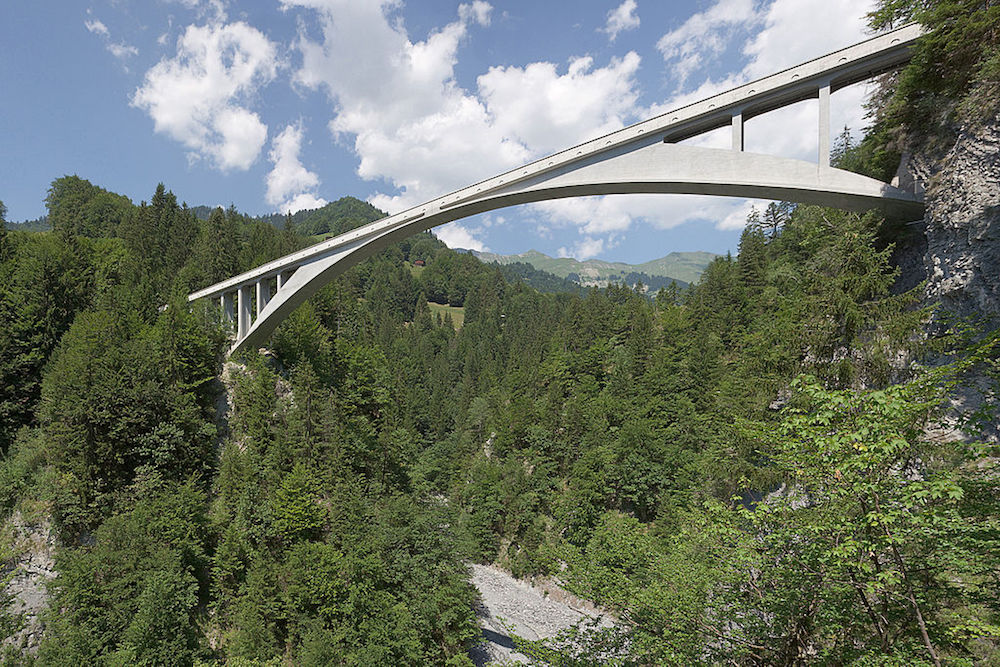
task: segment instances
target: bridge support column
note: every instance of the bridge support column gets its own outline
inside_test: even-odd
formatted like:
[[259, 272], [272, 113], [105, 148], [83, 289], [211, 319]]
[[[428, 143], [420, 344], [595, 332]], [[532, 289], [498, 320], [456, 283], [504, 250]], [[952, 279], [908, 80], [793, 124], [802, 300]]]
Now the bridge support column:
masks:
[[242, 340], [246, 335], [251, 323], [251, 299], [250, 286], [246, 285], [239, 288], [238, 293], [238, 311], [237, 334], [237, 341]]
[[278, 272], [276, 279], [276, 289], [281, 291], [282, 286], [287, 280], [288, 276], [286, 272]]
[[829, 80], [822, 83], [819, 89], [819, 147], [818, 162], [819, 166], [824, 167], [830, 166], [830, 150], [831, 146], [830, 125], [830, 98], [831, 90]]
[[271, 296], [269, 278], [263, 278], [256, 283], [256, 313], [259, 318], [261, 312], [270, 300]]
[[733, 113], [732, 120], [732, 150], [742, 152], [744, 149], [744, 126], [742, 110], [738, 112]]
[[220, 303], [222, 314], [223, 322], [227, 323], [231, 323], [235, 320], [234, 313], [233, 293], [225, 293], [220, 298]]

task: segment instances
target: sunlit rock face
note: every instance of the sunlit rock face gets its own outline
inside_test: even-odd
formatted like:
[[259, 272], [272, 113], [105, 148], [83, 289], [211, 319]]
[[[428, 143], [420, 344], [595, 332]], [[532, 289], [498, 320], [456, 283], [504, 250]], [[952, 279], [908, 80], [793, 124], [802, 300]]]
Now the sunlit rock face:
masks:
[[918, 159], [915, 166], [928, 175], [926, 227], [925, 277], [927, 281], [925, 295], [929, 303], [939, 302], [943, 309], [961, 317], [996, 322], [1000, 317], [1000, 116], [991, 123], [959, 134], [958, 139], [943, 157], [932, 162], [928, 158]]
[[9, 562], [0, 562], [0, 584], [8, 575], [12, 575], [7, 583], [5, 593], [12, 598], [7, 612], [13, 614], [17, 620], [15, 632], [0, 642], [0, 654], [6, 648], [32, 656], [37, 652], [44, 628], [43, 615], [48, 607], [50, 595], [47, 586], [56, 576], [54, 563], [56, 538], [49, 519], [42, 513], [35, 517], [27, 517], [20, 511], [15, 511], [0, 529], [8, 531], [13, 549], [13, 559]]
[[[903, 165], [917, 181], [926, 185], [926, 213], [923, 222], [912, 226], [912, 232], [901, 236], [895, 259], [902, 272], [896, 289], [908, 289], [924, 283], [924, 303], [939, 306], [928, 332], [947, 330], [958, 317], [985, 332], [1000, 326], [1000, 119], [1000, 115], [991, 122], [961, 131], [953, 143], [938, 154], [918, 153]], [[971, 415], [992, 399], [990, 378], [973, 372], [953, 394], [952, 405], [955, 415]], [[1000, 441], [1000, 423], [987, 421], [970, 424], [968, 438]], [[958, 426], [946, 420], [935, 426], [951, 437], [956, 437]]]

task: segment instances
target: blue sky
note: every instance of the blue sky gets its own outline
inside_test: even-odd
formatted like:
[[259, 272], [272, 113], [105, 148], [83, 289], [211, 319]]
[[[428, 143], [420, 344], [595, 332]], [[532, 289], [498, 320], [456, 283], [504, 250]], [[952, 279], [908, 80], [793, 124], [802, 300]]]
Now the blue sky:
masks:
[[[252, 215], [308, 207], [351, 194], [393, 212], [582, 141], [864, 39], [864, 15], [872, 0], [578, 0], [574, 2], [410, 0], [48, 0], [5, 3], [0, 22], [0, 92], [0, 197], [14, 221], [42, 216], [47, 187], [56, 177], [72, 173], [138, 201], [149, 198], [160, 181], [190, 205], [230, 205]], [[642, 262], [676, 250], [734, 250], [751, 202], [736, 199], [646, 195], [577, 199], [508, 209], [454, 223], [435, 231], [450, 245], [513, 253], [535, 248], [549, 254]], [[809, 101], [747, 123], [746, 150], [815, 160], [815, 102]], [[834, 128], [863, 129], [864, 83], [833, 95]], [[702, 145], [725, 145], [725, 133], [695, 139]]]

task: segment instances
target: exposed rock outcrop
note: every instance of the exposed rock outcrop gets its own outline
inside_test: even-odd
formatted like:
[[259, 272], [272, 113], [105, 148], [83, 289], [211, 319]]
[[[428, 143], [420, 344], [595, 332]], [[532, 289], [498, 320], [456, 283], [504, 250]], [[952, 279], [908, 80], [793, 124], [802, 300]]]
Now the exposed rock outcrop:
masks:
[[925, 227], [926, 250], [924, 256], [927, 301], [940, 303], [945, 312], [993, 326], [1000, 320], [1000, 116], [993, 121], [970, 131], [962, 131], [944, 156], [916, 155], [911, 164], [912, 173], [927, 184]]
[[12, 561], [0, 564], [0, 578], [14, 573], [5, 590], [13, 599], [7, 612], [19, 618], [19, 629], [12, 635], [0, 641], [0, 646], [5, 647], [9, 646], [26, 654], [32, 655], [37, 651], [44, 628], [42, 617], [49, 604], [48, 584], [56, 575], [54, 559], [57, 538], [46, 513], [44, 517], [36, 520], [27, 518], [19, 511], [15, 511], [7, 521], [5, 528], [10, 534], [14, 552]]
[[[912, 225], [901, 238], [894, 259], [902, 271], [897, 289], [908, 289], [924, 282], [924, 302], [939, 307], [929, 333], [946, 328], [956, 317], [986, 332], [1000, 327], [1000, 119], [999, 115], [990, 122], [960, 131], [948, 150], [918, 152], [901, 164], [900, 182], [909, 179], [925, 187], [926, 214], [922, 224]], [[990, 378], [974, 374], [952, 396], [953, 415], [973, 416], [992, 398]], [[953, 437], [963, 430], [968, 437], [1000, 440], [1000, 424], [981, 420], [962, 426], [951, 422], [941, 427]]]
[[474, 564], [470, 566], [472, 582], [479, 592], [480, 600], [476, 610], [483, 633], [484, 642], [473, 649], [471, 656], [476, 665], [524, 663], [529, 660], [517, 651], [509, 633], [513, 632], [519, 636], [532, 641], [549, 638], [587, 619], [600, 618], [600, 627], [611, 627], [613, 623], [609, 617], [603, 615], [590, 603], [563, 590], [550, 579], [532, 583], [517, 579], [497, 567]]

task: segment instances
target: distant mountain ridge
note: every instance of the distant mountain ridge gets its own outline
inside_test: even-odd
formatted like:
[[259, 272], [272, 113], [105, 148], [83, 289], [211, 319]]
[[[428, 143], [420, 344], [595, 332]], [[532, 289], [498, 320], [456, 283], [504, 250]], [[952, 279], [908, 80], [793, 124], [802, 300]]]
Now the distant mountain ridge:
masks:
[[[609, 282], [634, 284], [637, 278], [653, 290], [666, 285], [675, 280], [681, 286], [696, 282], [710, 262], [720, 255], [704, 251], [686, 252], [672, 252], [664, 257], [635, 265], [619, 262], [611, 262], [597, 259], [579, 260], [572, 258], [554, 258], [535, 250], [511, 255], [472, 251], [481, 261], [504, 265], [521, 262], [531, 264], [535, 269], [566, 278], [585, 286], [605, 286]], [[642, 279], [643, 274], [652, 280]]]

